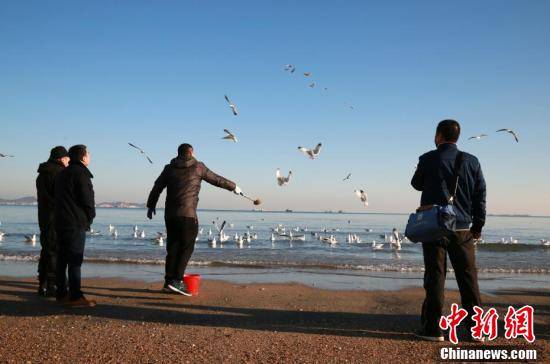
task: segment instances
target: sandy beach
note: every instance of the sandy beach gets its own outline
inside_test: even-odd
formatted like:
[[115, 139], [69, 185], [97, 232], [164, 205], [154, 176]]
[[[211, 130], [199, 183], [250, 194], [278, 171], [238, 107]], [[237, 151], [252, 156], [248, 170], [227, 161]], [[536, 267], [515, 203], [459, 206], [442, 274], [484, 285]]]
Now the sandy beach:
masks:
[[[0, 278], [0, 361], [9, 363], [34, 362], [286, 362], [432, 362], [437, 360], [437, 349], [450, 343], [436, 344], [417, 340], [410, 334], [418, 325], [418, 313], [424, 292], [417, 288], [394, 291], [335, 291], [318, 289], [295, 284], [252, 284], [242, 285], [210, 280], [202, 281], [200, 296], [188, 298], [159, 292], [161, 284], [117, 279], [85, 279], [83, 285], [88, 296], [98, 301], [98, 307], [87, 309], [67, 309], [50, 300], [40, 298], [35, 294], [36, 284], [34, 279]], [[484, 298], [484, 303], [503, 312], [508, 304], [516, 306], [530, 304], [535, 306], [535, 343], [528, 346], [523, 339], [506, 341], [501, 331], [498, 339], [486, 345], [524, 346], [537, 349], [539, 361], [550, 354], [550, 291], [506, 290]], [[458, 291], [447, 291], [447, 303], [458, 300]], [[461, 347], [480, 344], [460, 343]]]

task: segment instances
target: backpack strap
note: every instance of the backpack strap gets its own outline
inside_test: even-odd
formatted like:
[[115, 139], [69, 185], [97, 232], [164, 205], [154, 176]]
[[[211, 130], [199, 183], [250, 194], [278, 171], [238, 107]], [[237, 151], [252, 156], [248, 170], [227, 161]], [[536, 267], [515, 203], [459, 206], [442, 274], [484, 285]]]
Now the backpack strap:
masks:
[[458, 151], [457, 155], [455, 160], [453, 174], [454, 172], [455, 185], [453, 190], [453, 194], [450, 196], [449, 200], [449, 204], [453, 204], [456, 197], [459, 182], [460, 174], [460, 170], [461, 170], [464, 158], [464, 154], [462, 151]]

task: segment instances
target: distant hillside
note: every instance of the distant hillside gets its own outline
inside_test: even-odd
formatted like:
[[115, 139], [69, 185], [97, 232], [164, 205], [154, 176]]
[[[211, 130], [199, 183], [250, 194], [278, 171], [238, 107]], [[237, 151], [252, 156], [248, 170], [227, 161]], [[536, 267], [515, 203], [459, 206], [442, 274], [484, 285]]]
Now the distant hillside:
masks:
[[16, 205], [20, 206], [29, 205], [36, 205], [37, 203], [36, 197], [30, 196], [26, 197], [22, 197], [17, 199], [0, 199], [0, 205]]
[[[14, 206], [32, 206], [37, 205], [37, 201], [36, 197], [30, 196], [14, 199], [0, 199], [0, 205], [9, 206], [7, 205]], [[142, 203], [137, 203], [118, 201], [113, 202], [105, 202], [97, 203], [95, 207], [108, 208], [144, 208], [146, 204]]]

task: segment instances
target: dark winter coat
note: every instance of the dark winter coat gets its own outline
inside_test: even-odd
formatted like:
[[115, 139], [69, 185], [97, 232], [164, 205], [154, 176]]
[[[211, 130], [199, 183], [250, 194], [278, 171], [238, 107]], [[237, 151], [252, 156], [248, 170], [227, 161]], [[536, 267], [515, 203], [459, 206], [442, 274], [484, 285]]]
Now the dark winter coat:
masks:
[[36, 179], [37, 198], [38, 206], [38, 217], [39, 225], [41, 229], [54, 223], [55, 201], [54, 197], [55, 189], [55, 181], [57, 176], [65, 167], [60, 163], [54, 160], [48, 160], [48, 161], [40, 164], [37, 171], [38, 175]]
[[89, 229], [95, 216], [95, 203], [93, 186], [91, 180], [93, 176], [90, 172], [87, 167], [80, 162], [71, 162], [70, 165], [59, 174], [56, 180], [55, 187], [55, 203], [56, 225], [56, 230], [73, 229]]
[[155, 208], [160, 195], [164, 188], [167, 188], [167, 193], [165, 205], [165, 218], [184, 217], [189, 217], [196, 218], [196, 211], [199, 199], [199, 195], [201, 184], [203, 180], [215, 186], [231, 191], [236, 187], [235, 183], [216, 174], [211, 171], [201, 162], [192, 157], [188, 158], [178, 158], [172, 159], [171, 163], [165, 166], [162, 172], [155, 182], [153, 187], [149, 195], [147, 203], [147, 208]]
[[[435, 204], [444, 206], [447, 202], [448, 196], [444, 190], [442, 178], [444, 178], [450, 194], [456, 182], [453, 172], [458, 149], [456, 145], [452, 143], [439, 144], [437, 149], [420, 156], [416, 172], [413, 177], [411, 183], [416, 190], [422, 191], [421, 206]], [[463, 152], [464, 157], [462, 165], [459, 171], [459, 180], [456, 198], [454, 202], [455, 211], [457, 215], [457, 229], [467, 229], [472, 222], [472, 230], [480, 232], [485, 223], [486, 213], [486, 185], [480, 164], [476, 156]]]

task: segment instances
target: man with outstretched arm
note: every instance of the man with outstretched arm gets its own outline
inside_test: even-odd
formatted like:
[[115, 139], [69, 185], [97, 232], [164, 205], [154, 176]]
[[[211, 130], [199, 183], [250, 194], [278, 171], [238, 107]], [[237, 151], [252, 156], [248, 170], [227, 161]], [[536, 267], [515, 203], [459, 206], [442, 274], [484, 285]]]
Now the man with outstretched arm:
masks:
[[165, 207], [165, 220], [167, 236], [164, 291], [171, 291], [188, 296], [190, 295], [183, 281], [183, 276], [190, 258], [193, 252], [198, 231], [198, 221], [196, 212], [201, 184], [203, 180], [215, 186], [240, 194], [241, 190], [235, 183], [210, 171], [202, 162], [196, 160], [193, 151], [193, 147], [189, 144], [181, 144], [178, 149], [178, 156], [165, 166], [162, 172], [155, 182], [147, 200], [147, 216], [150, 220], [156, 212], [155, 208], [162, 191], [167, 188]]
[[443, 120], [437, 126], [435, 138], [436, 149], [421, 156], [411, 183], [416, 190], [422, 191], [421, 206], [434, 205], [442, 206], [448, 204], [447, 186], [456, 186], [455, 167], [457, 167], [458, 185], [453, 203], [456, 214], [456, 232], [451, 236], [438, 241], [422, 242], [425, 269], [424, 278], [425, 299], [422, 306], [421, 319], [421, 329], [415, 334], [423, 339], [433, 341], [444, 341], [439, 325], [444, 303], [444, 288], [447, 266], [447, 253], [454, 270], [461, 297], [462, 306], [470, 314], [464, 322], [468, 328], [472, 325], [473, 306], [481, 306], [476, 267], [474, 239], [479, 239], [485, 222], [486, 214], [486, 186], [479, 160], [473, 155], [459, 151], [456, 144], [460, 135], [460, 124], [454, 120]]

